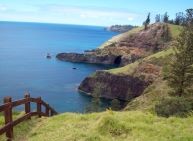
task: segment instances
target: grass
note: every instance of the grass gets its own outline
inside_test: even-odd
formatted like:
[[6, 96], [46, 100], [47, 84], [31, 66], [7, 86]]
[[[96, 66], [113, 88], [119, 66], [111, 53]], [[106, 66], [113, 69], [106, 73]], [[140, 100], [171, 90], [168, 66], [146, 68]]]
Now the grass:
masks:
[[154, 109], [156, 104], [160, 102], [160, 100], [164, 98], [169, 97], [168, 92], [169, 94], [170, 88], [168, 86], [166, 81], [164, 81], [160, 78], [159, 78], [151, 85], [147, 88], [145, 89], [144, 93], [140, 96], [134, 99], [130, 102], [128, 104], [125, 108], [124, 110], [133, 110], [148, 111], [154, 113], [155, 109]]
[[130, 75], [134, 72], [137, 67], [139, 63], [140, 62], [137, 62], [130, 64], [123, 67], [113, 69], [107, 70], [106, 71], [111, 73], [114, 74], [119, 74]]
[[174, 39], [179, 35], [182, 29], [182, 26], [170, 24], [168, 24], [169, 26], [172, 37]]
[[168, 49], [161, 51], [157, 53], [151, 55], [143, 59], [146, 61], [147, 59], [147, 61], [152, 59], [157, 58], [157, 59], [160, 58], [164, 58], [173, 54], [174, 54], [174, 52], [173, 48], [168, 48]]
[[[33, 118], [31, 119], [33, 120], [28, 120], [19, 124], [18, 125], [14, 127], [14, 137], [16, 141], [26, 141], [27, 136], [29, 132], [33, 129], [33, 127], [43, 120], [44, 119], [40, 119], [35, 117]], [[13, 120], [18, 118], [22, 116], [24, 114], [23, 112], [19, 113], [20, 112], [14, 112], [13, 115]], [[1, 128], [4, 124], [4, 118], [1, 113], [0, 118], [0, 126]], [[0, 141], [5, 141], [6, 139], [5, 134], [4, 134], [0, 136]]]
[[[50, 118], [43, 118], [42, 122], [36, 123], [35, 127], [31, 130], [30, 130], [25, 139], [27, 141], [61, 141], [185, 141], [189, 141], [193, 140], [193, 130], [192, 126], [190, 126], [193, 122], [193, 116], [189, 116], [188, 118], [180, 118], [174, 117], [166, 118], [162, 118], [147, 112], [134, 111], [124, 112], [117, 112], [107, 111], [102, 113], [84, 114], [79, 114], [67, 113], [63, 114]], [[16, 141], [22, 140], [16, 138]]]

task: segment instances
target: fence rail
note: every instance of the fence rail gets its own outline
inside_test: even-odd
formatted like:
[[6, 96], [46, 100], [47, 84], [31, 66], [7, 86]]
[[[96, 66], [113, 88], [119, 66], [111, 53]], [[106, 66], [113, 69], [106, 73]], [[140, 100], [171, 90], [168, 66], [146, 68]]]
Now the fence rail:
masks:
[[[27, 93], [26, 95], [25, 93], [24, 99], [18, 100], [13, 102], [11, 97], [5, 97], [4, 100], [4, 104], [0, 106], [0, 112], [3, 112], [4, 114], [4, 118], [5, 124], [4, 126], [0, 128], [0, 135], [6, 133], [7, 140], [10, 141], [12, 140], [14, 136], [13, 135], [13, 127], [24, 121], [28, 119], [31, 119], [32, 116], [38, 116], [39, 118], [43, 116], [49, 117], [57, 114], [57, 112], [48, 104], [41, 99], [41, 97], [35, 98], [31, 98], [29, 93]], [[12, 108], [16, 107], [21, 105], [24, 105], [25, 115], [15, 120], [13, 120]], [[31, 109], [31, 103], [36, 103], [37, 107], [35, 112], [32, 112]], [[42, 111], [42, 106], [46, 107], [45, 108], [45, 111]]]

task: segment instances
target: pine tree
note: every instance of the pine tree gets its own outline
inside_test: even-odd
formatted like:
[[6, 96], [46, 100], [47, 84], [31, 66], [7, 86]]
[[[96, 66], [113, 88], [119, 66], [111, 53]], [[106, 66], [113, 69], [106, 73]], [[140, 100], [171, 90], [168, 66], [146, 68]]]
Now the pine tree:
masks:
[[172, 94], [176, 95], [180, 97], [187, 94], [192, 94], [192, 90], [191, 87], [193, 83], [193, 29], [192, 25], [190, 26], [184, 27], [183, 31], [182, 32], [178, 38], [174, 49], [175, 51], [175, 55], [172, 61], [171, 68], [168, 79], [168, 83], [171, 88], [173, 89]]
[[168, 13], [166, 12], [163, 16], [163, 21], [164, 23], [168, 23], [169, 19]]
[[161, 22], [161, 18], [160, 14], [157, 14], [155, 18], [155, 22], [157, 23]]
[[148, 26], [150, 23], [150, 14], [149, 12], [147, 18], [143, 23], [143, 25], [146, 27], [143, 29], [147, 30]]
[[189, 26], [193, 25], [193, 9], [191, 8], [192, 9], [187, 9], [186, 12], [186, 18], [188, 26]]

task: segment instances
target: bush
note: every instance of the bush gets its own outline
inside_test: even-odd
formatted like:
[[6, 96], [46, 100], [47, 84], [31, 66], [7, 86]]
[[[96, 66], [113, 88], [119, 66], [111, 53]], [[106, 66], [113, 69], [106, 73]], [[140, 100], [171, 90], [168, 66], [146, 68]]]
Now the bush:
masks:
[[173, 97], [175, 98], [170, 98], [164, 99], [158, 104], [155, 106], [155, 112], [160, 116], [166, 117], [173, 116], [177, 116], [184, 117], [190, 112], [193, 110], [193, 101], [192, 99], [188, 99], [180, 97]]

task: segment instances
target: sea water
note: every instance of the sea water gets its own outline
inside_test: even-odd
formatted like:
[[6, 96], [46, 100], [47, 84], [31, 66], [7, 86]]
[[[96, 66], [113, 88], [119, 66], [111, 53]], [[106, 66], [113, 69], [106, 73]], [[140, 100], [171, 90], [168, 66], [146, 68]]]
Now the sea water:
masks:
[[[30, 92], [31, 97], [41, 97], [58, 111], [61, 112], [84, 112], [86, 107], [90, 104], [91, 98], [85, 95], [78, 93], [77, 89], [82, 80], [87, 76], [98, 70], [106, 69], [106, 66], [80, 63], [71, 63], [57, 60], [55, 57], [57, 53], [66, 52], [72, 52], [81, 53], [85, 50], [95, 49], [107, 40], [116, 34], [116, 33], [105, 31], [103, 27], [90, 26], [72, 25], [53, 24], [33, 23], [5, 22], [0, 22], [0, 99], [2, 103], [4, 96], [10, 96], [15, 100], [23, 98], [25, 92]], [[48, 52], [52, 57], [51, 59], [45, 58]]]

